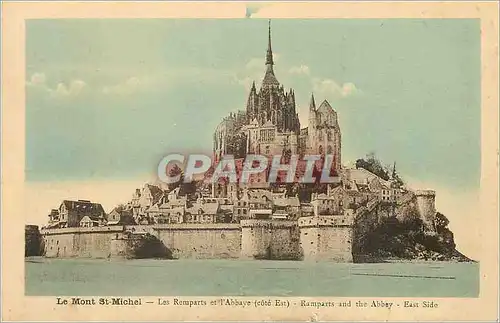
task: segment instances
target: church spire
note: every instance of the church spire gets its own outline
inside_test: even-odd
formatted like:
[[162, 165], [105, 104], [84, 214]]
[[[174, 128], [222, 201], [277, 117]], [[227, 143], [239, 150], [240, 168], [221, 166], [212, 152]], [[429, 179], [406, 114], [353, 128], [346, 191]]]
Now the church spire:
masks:
[[311, 95], [310, 104], [309, 106], [310, 110], [316, 110], [315, 101], [313, 93]]
[[273, 58], [271, 40], [271, 20], [269, 20], [268, 31], [268, 46], [266, 58], [266, 65], [274, 65]]
[[394, 161], [393, 168], [392, 170], [391, 179], [395, 179], [397, 175], [396, 170], [396, 161]]
[[266, 70], [262, 85], [266, 87], [272, 86], [273, 87], [279, 87], [279, 83], [274, 74], [273, 67], [274, 63], [273, 58], [271, 42], [271, 24], [269, 19], [268, 34], [268, 47], [266, 57]]

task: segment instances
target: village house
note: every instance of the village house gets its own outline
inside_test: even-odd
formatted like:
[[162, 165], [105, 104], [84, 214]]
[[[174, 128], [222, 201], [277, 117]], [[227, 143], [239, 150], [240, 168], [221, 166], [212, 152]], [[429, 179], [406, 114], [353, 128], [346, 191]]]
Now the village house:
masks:
[[343, 208], [342, 196], [338, 194], [332, 195], [334, 196], [329, 196], [325, 194], [320, 194], [312, 193], [311, 204], [313, 208], [314, 215], [338, 215], [342, 214], [342, 206]]
[[160, 187], [153, 185], [149, 184], [145, 184], [142, 189], [137, 189], [133, 195], [130, 205], [133, 211], [133, 215], [137, 223], [137, 219], [142, 218], [146, 215], [146, 211], [152, 206], [157, 203], [163, 198], [165, 193]]
[[96, 227], [104, 224], [103, 222], [99, 220], [94, 218], [90, 218], [89, 216], [84, 216], [80, 222], [79, 225], [81, 227]]
[[300, 202], [299, 198], [295, 196], [296, 197], [280, 197], [273, 199], [273, 208], [274, 212], [273, 216], [278, 216], [279, 214], [280, 220], [284, 215], [288, 219], [297, 219], [300, 215]]
[[222, 222], [218, 221], [219, 207], [219, 202], [211, 203], [201, 203], [195, 202], [193, 206], [187, 209], [186, 212], [187, 213], [185, 217], [186, 223], [211, 223]]
[[93, 203], [87, 200], [79, 200], [75, 201], [69, 200], [64, 200], [60, 205], [58, 209], [53, 209], [49, 215], [49, 227], [77, 227], [81, 225], [81, 222], [85, 217], [89, 217], [82, 222], [86, 225], [88, 225], [89, 221], [98, 225], [103, 225], [106, 223], [105, 212], [101, 204], [97, 203]]
[[107, 225], [131, 225], [136, 224], [134, 219], [132, 210], [130, 209], [125, 209], [122, 207], [115, 207], [111, 212], [107, 214], [106, 218], [107, 222]]

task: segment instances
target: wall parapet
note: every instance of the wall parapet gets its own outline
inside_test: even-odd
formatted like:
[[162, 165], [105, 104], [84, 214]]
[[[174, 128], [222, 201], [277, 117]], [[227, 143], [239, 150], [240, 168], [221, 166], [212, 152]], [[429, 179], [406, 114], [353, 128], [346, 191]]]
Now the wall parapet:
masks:
[[50, 235], [67, 234], [76, 233], [74, 234], [91, 233], [123, 232], [124, 228], [123, 226], [105, 226], [101, 227], [75, 227], [63, 228], [41, 229], [40, 231], [42, 235]]
[[317, 227], [351, 227], [354, 223], [353, 216], [338, 216], [320, 216], [302, 217], [298, 219], [298, 225], [300, 228]]
[[266, 228], [286, 228], [297, 227], [297, 221], [275, 220], [268, 219], [270, 220], [260, 219], [248, 219], [246, 220], [241, 220], [240, 223], [241, 228], [263, 227]]
[[431, 196], [431, 197], [436, 195], [436, 192], [433, 190], [417, 190], [413, 193], [415, 193], [415, 195], [420, 196]]
[[160, 224], [152, 225], [153, 230], [241, 230], [240, 224], [234, 223], [205, 223], [201, 224], [195, 223], [180, 223], [176, 224]]

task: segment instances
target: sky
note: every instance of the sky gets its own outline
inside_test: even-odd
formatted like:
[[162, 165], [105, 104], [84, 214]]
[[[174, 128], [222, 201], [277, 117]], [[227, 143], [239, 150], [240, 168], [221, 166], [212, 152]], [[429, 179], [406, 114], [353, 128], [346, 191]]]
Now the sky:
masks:
[[[254, 79], [258, 86], [265, 71], [264, 62], [267, 44], [267, 19], [192, 20], [188, 19], [30, 20], [26, 22], [26, 177], [28, 181], [123, 178], [154, 172], [161, 157], [176, 150], [211, 151], [212, 132], [221, 119], [230, 112], [245, 108], [249, 86]], [[480, 53], [479, 24], [477, 20], [441, 19], [425, 20], [400, 19], [382, 20], [349, 19], [309, 20], [276, 19], [271, 22], [276, 76], [285, 88], [294, 88], [302, 124], [306, 125], [309, 99], [313, 91], [318, 103], [326, 98], [338, 113], [342, 136], [343, 163], [347, 164], [373, 151], [386, 164], [396, 163], [401, 173], [416, 178], [462, 187], [478, 186], [480, 165]]]
[[[47, 190], [63, 183], [113, 183], [122, 188], [140, 178], [153, 176], [162, 157], [177, 151], [211, 152], [213, 130], [225, 115], [245, 108], [249, 87], [254, 79], [258, 87], [264, 75], [268, 20], [252, 19], [119, 19], [26, 20], [26, 149], [25, 172], [27, 182]], [[294, 88], [302, 126], [307, 126], [309, 96], [314, 93], [317, 105], [326, 98], [337, 112], [342, 133], [342, 161], [346, 166], [372, 152], [388, 166], [395, 161], [402, 177], [462, 194], [478, 191], [480, 172], [480, 25], [477, 19], [274, 19], [271, 23], [276, 76], [286, 89]]]

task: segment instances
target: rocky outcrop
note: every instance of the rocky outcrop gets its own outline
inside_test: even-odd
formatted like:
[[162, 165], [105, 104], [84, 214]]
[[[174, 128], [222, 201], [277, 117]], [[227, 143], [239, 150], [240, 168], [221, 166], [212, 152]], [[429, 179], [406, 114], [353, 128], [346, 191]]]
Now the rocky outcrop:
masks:
[[465, 262], [473, 261], [456, 250], [453, 234], [447, 227], [449, 222], [447, 218], [442, 214], [438, 212], [436, 216], [435, 226], [436, 232], [427, 232], [421, 219], [415, 218], [402, 221], [396, 217], [389, 217], [382, 219], [378, 226], [372, 231], [364, 237], [364, 241], [357, 241], [358, 250], [355, 250], [357, 254], [363, 255], [363, 261], [368, 261], [367, 259], [374, 261], [382, 261], [388, 259], [417, 260], [432, 261], [450, 261]]
[[42, 255], [42, 238], [38, 226], [34, 225], [25, 225], [25, 257], [38, 256]]
[[146, 232], [142, 233], [134, 233], [127, 231], [111, 240], [111, 248], [110, 257], [114, 258], [119, 257], [129, 259], [160, 258], [172, 259], [172, 252], [155, 236]]

